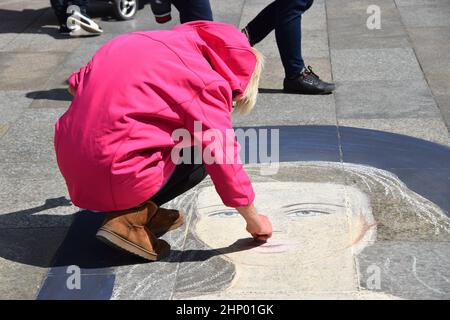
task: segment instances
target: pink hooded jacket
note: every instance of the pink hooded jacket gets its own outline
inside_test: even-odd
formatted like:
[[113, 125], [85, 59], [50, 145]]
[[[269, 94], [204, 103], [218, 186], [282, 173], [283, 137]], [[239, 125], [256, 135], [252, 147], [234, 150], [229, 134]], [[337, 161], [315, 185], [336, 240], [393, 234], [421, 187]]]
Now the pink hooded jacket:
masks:
[[[147, 200], [158, 191], [174, 171], [175, 165], [171, 158], [171, 151], [176, 143], [171, 136], [175, 129], [184, 128], [194, 135], [194, 121], [201, 121], [203, 130], [214, 129], [225, 135], [225, 131], [232, 128], [230, 113], [232, 109], [232, 99], [243, 94], [256, 65], [256, 59], [245, 36], [233, 26], [214, 22], [198, 21], [178, 26], [168, 31], [136, 32], [120, 36], [110, 41], [98, 50], [90, 62], [70, 77], [69, 82], [76, 94], [67, 112], [57, 121], [55, 129], [55, 148], [59, 167], [65, 179], [73, 203], [82, 208], [100, 211], [112, 211], [132, 208]], [[204, 164], [217, 190], [225, 205], [232, 207], [250, 205], [255, 198], [251, 183], [240, 162], [229, 164]]]

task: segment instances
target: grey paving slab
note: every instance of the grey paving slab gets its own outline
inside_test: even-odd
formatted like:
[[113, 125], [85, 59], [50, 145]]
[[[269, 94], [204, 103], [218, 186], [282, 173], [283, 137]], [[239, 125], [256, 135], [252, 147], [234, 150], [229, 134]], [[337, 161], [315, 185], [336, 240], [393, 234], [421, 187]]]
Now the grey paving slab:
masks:
[[310, 125], [312, 124], [335, 125], [336, 123], [334, 100], [332, 96], [321, 97], [313, 96], [302, 96], [290, 94], [266, 93], [260, 93], [257, 104], [251, 114], [247, 116], [233, 116], [233, 126], [254, 125], [276, 125], [280, 123], [287, 125]]
[[10, 42], [0, 48], [0, 51], [9, 52], [69, 52], [73, 50], [81, 44], [83, 39], [78, 39], [61, 36], [59, 33], [57, 23], [53, 11], [49, 8], [43, 12], [33, 23], [28, 26]]
[[14, 40], [17, 36], [17, 34], [11, 33], [0, 33], [0, 44], [1, 42], [0, 48], [6, 45], [10, 42]]
[[411, 27], [431, 27], [450, 26], [450, 21], [448, 17], [450, 13], [450, 4], [447, 4], [441, 5], [435, 5], [413, 6], [409, 6], [399, 7], [400, 13], [403, 21], [406, 26]]
[[381, 25], [381, 29], [368, 29], [366, 23], [368, 15], [363, 12], [355, 14], [350, 11], [347, 16], [343, 16], [335, 17], [331, 14], [328, 15], [328, 29], [330, 41], [330, 47], [334, 49], [380, 48], [403, 48], [411, 46], [410, 41], [396, 9], [392, 9], [388, 11], [393, 13], [386, 13], [387, 9], [383, 11]]
[[445, 72], [434, 72], [426, 73], [426, 77], [429, 85], [432, 90], [433, 94], [437, 96], [441, 95], [445, 95], [450, 93], [450, 74], [444, 71]]
[[337, 114], [339, 119], [352, 118], [374, 119], [385, 118], [389, 119], [400, 118], [423, 118], [425, 117], [438, 118], [440, 114], [435, 101], [429, 88], [424, 80], [410, 80], [408, 81], [358, 81], [340, 82], [335, 94], [336, 100]]
[[304, 59], [313, 58], [329, 58], [328, 35], [325, 31], [321, 30], [309, 30], [302, 34], [302, 55]]
[[2, 3], [0, 9], [0, 49], [6, 46], [17, 37], [19, 33], [23, 31], [46, 11], [47, 4], [39, 0], [37, 1], [29, 1], [25, 2], [21, 1]]
[[0, 144], [1, 147], [0, 156], [5, 163], [23, 162], [56, 161], [52, 144], [53, 138], [53, 133], [49, 131], [43, 131], [48, 129], [47, 127], [35, 128], [31, 129], [24, 129], [23, 131], [30, 135], [26, 137], [22, 137], [17, 141], [17, 145], [13, 145], [11, 141], [14, 137], [14, 128], [11, 128], [3, 138]]
[[[302, 53], [303, 57], [321, 58], [325, 58], [329, 57], [328, 42], [328, 37], [327, 33], [323, 30], [309, 30], [302, 34]], [[263, 53], [265, 57], [270, 58], [275, 58], [279, 59], [279, 53], [278, 48], [276, 44], [275, 32], [272, 32], [262, 41], [255, 46], [259, 50]]]
[[40, 87], [35, 90], [47, 90], [66, 88], [67, 86], [67, 80], [73, 72], [77, 71], [88, 62], [89, 62], [95, 53], [102, 45], [116, 36], [115, 34], [103, 34], [102, 36], [83, 39], [83, 43], [71, 53], [66, 55], [61, 63], [54, 71], [49, 78], [45, 85]]
[[344, 126], [362, 128], [371, 129], [402, 134], [434, 142], [445, 145], [450, 145], [450, 140], [448, 131], [441, 118], [428, 118], [422, 119], [412, 118], [399, 118], [391, 119], [387, 118], [373, 119], [342, 119], [338, 118], [338, 122], [339, 126]]
[[374, 267], [379, 271], [380, 277], [380, 286], [377, 290], [386, 292], [403, 299], [448, 299], [450, 295], [448, 260], [450, 252], [450, 247], [448, 242], [390, 242], [384, 241], [375, 244], [365, 249], [358, 257], [358, 263], [361, 269], [367, 271], [361, 273], [361, 286], [366, 288], [372, 284], [369, 278], [373, 273]]
[[326, 30], [327, 26], [326, 18], [325, 3], [313, 3], [310, 9], [307, 10], [302, 16], [302, 30], [306, 31], [313, 30]]
[[0, 178], [1, 184], [7, 183], [7, 180], [15, 180], [24, 179], [30, 181], [45, 180], [55, 178], [56, 174], [58, 177], [60, 174], [58, 169], [53, 162], [19, 162], [15, 163], [0, 163], [0, 169], [2, 173]]
[[0, 295], [1, 299], [34, 299], [54, 255], [66, 233], [66, 228], [15, 228], [13, 229], [2, 229], [0, 236]]
[[450, 94], [447, 95], [443, 95], [437, 96], [435, 97], [442, 114], [443, 117], [450, 131]]
[[24, 111], [32, 102], [32, 98], [27, 96], [28, 91], [24, 90], [15, 91], [6, 91], [0, 90], [0, 123], [5, 124], [11, 124], [17, 120]]
[[64, 53], [20, 53], [2, 52], [0, 55], [0, 90], [19, 90], [36, 89], [42, 87], [42, 85], [62, 62], [66, 54]]
[[261, 93], [264, 89], [282, 89], [283, 85], [283, 80], [285, 76], [285, 72], [281, 61], [279, 57], [267, 57], [266, 55], [264, 69], [261, 76], [259, 87]]
[[242, 11], [245, 2], [244, 0], [228, 1], [214, 0], [210, 1], [215, 21], [218, 21], [228, 23], [234, 25], [238, 27], [240, 22]]
[[407, 29], [412, 39], [415, 46], [424, 46], [435, 47], [440, 49], [444, 49], [448, 47], [450, 38], [449, 31], [450, 33], [450, 27], [445, 26], [443, 27], [423, 27], [409, 26]]
[[1, 225], [0, 229], [11, 228], [29, 228], [38, 227], [42, 228], [53, 227], [69, 227], [73, 220], [73, 215], [80, 210], [73, 206], [70, 201], [68, 196], [61, 186], [59, 191], [47, 191], [44, 182], [39, 183], [33, 182], [30, 184], [38, 190], [31, 193], [25, 194], [26, 193], [19, 194], [11, 192], [10, 194], [0, 194], [0, 200], [2, 203], [0, 207], [0, 217]]
[[414, 6], [433, 5], [448, 5], [448, 1], [446, 0], [395, 0], [395, 2], [399, 7], [408, 6]]
[[53, 139], [54, 135], [54, 125], [59, 116], [65, 111], [62, 109], [30, 109], [23, 113], [23, 116], [12, 125], [5, 136], [0, 142], [0, 157], [3, 163], [20, 162], [49, 161], [54, 161]]
[[393, 0], [364, 0], [356, 1], [334, 0], [326, 0], [326, 5], [327, 13], [335, 17], [345, 17], [349, 15], [349, 13], [356, 14], [365, 14], [367, 9], [371, 5], [376, 5], [380, 7], [381, 11], [386, 11], [388, 12], [396, 8], [396, 6]]
[[389, 80], [394, 79], [399, 80], [422, 79], [423, 75], [421, 71], [413, 50], [408, 48], [391, 48], [389, 49], [355, 49], [331, 50], [331, 61], [333, 69], [333, 76], [338, 81], [361, 81], [384, 80]]
[[[39, 199], [40, 196], [43, 199], [56, 198], [56, 196], [66, 196], [66, 191], [65, 193], [66, 186], [60, 173], [58, 172], [56, 163], [51, 162], [52, 165], [56, 165], [54, 173], [44, 174], [39, 178], [31, 178], [28, 176], [23, 176], [19, 178], [1, 178], [2, 185], [0, 188], [0, 196], [10, 196], [12, 202], [14, 198], [20, 201], [27, 201]], [[39, 169], [45, 169], [45, 166], [39, 164]], [[6, 201], [1, 207], [5, 207], [8, 206]], [[21, 165], [25, 166], [29, 164], [28, 163]], [[37, 162], [33, 167], [37, 167]], [[45, 186], [47, 182], [48, 186]]]
[[413, 40], [415, 52], [426, 75], [436, 73], [450, 73], [450, 56], [448, 53], [450, 50], [450, 27], [434, 27], [430, 28], [409, 28], [408, 30]]
[[410, 27], [408, 29], [414, 44], [414, 48], [420, 63], [431, 89], [435, 95], [444, 95], [450, 93], [450, 79], [448, 75], [450, 74], [450, 58], [447, 53], [450, 49], [449, 41], [450, 27], [424, 27], [416, 28]]
[[52, 109], [53, 108], [45, 109], [32, 109], [28, 108], [23, 112], [19, 118], [15, 123], [17, 123], [18, 130], [21, 129], [19, 125], [25, 125], [25, 123], [30, 127], [44, 125], [54, 125], [56, 121], [64, 112], [64, 110]]

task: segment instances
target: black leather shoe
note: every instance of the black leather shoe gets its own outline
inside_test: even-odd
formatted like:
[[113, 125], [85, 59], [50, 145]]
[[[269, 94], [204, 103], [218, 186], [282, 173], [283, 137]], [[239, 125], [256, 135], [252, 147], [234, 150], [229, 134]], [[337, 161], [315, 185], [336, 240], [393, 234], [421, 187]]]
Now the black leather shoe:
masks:
[[326, 82], [321, 80], [318, 75], [313, 72], [311, 66], [308, 66], [296, 77], [292, 79], [285, 78], [284, 83], [283, 90], [288, 93], [307, 94], [311, 95], [330, 94], [335, 88], [335, 84]]

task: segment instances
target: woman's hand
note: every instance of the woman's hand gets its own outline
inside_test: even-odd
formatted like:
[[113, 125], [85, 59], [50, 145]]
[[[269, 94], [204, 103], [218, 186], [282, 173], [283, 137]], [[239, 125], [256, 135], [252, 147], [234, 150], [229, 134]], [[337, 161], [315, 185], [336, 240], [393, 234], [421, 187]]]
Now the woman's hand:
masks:
[[253, 204], [245, 207], [240, 207], [236, 208], [246, 221], [247, 225], [246, 229], [252, 236], [255, 240], [262, 241], [267, 241], [272, 235], [272, 226], [270, 221], [267, 216], [262, 215], [257, 212], [255, 206], [254, 208]]

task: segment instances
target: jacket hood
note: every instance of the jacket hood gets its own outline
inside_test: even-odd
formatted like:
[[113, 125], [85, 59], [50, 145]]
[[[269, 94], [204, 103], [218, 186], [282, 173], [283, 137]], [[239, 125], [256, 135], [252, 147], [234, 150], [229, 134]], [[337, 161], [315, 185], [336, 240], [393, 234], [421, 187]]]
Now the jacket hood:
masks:
[[233, 98], [237, 98], [243, 94], [250, 80], [256, 64], [256, 57], [252, 50], [248, 40], [244, 34], [237, 28], [228, 24], [209, 21], [194, 21], [177, 26], [172, 30], [179, 31], [195, 31], [204, 42], [200, 46], [201, 52], [208, 61], [213, 69], [228, 81], [233, 91]]

